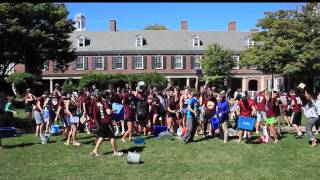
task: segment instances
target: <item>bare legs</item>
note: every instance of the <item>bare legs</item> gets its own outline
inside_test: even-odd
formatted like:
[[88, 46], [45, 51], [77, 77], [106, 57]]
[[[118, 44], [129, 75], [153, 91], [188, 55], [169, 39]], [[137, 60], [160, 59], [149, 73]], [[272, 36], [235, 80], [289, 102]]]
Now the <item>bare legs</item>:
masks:
[[[69, 145], [71, 142], [72, 142], [73, 145], [79, 146], [80, 144], [80, 143], [76, 141], [76, 134], [77, 128], [76, 124], [72, 124], [70, 128], [70, 131], [69, 131], [67, 140], [65, 144]], [[70, 140], [72, 137], [72, 141], [71, 141]]]
[[131, 142], [132, 137], [133, 123], [131, 121], [127, 121], [127, 125], [128, 129], [127, 130], [124, 134], [122, 138], [122, 142], [126, 143], [125, 142], [127, 141], [125, 140], [128, 135], [129, 142], [130, 140]]

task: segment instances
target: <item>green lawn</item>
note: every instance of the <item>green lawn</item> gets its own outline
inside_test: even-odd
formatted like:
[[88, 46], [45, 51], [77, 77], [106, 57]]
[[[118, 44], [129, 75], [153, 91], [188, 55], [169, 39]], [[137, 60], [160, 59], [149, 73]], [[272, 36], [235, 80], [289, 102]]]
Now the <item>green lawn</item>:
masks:
[[221, 139], [204, 140], [184, 145], [180, 140], [176, 139], [172, 141], [153, 138], [149, 138], [145, 139], [146, 144], [142, 146], [137, 146], [132, 143], [124, 144], [117, 138], [117, 142], [120, 151], [136, 150], [140, 151], [143, 164], [127, 164], [126, 159], [126, 154], [122, 157], [111, 157], [111, 147], [108, 141], [104, 143], [101, 149], [103, 156], [96, 158], [90, 156], [89, 153], [93, 148], [94, 137], [86, 134], [79, 134], [79, 141], [83, 145], [79, 147], [63, 145], [62, 136], [52, 136], [50, 144], [44, 145], [40, 144], [40, 140], [32, 134], [25, 134], [17, 137], [2, 139], [2, 144], [6, 147], [0, 151], [0, 179], [299, 179], [318, 179], [320, 175], [319, 171], [320, 155], [319, 147], [314, 148], [310, 148], [306, 136], [302, 139], [295, 139], [294, 134], [284, 134], [279, 144], [274, 144], [272, 141], [267, 144], [238, 144], [232, 139], [229, 144], [223, 144]]

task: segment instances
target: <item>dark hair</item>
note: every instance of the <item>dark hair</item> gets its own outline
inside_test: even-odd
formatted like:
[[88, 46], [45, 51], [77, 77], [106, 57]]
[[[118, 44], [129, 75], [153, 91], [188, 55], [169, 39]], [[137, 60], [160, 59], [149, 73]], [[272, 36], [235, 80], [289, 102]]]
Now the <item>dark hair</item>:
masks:
[[241, 94], [237, 94], [235, 98], [235, 100], [239, 100], [243, 97], [242, 96]]
[[248, 108], [249, 105], [248, 96], [243, 96], [242, 99], [243, 103], [246, 108]]

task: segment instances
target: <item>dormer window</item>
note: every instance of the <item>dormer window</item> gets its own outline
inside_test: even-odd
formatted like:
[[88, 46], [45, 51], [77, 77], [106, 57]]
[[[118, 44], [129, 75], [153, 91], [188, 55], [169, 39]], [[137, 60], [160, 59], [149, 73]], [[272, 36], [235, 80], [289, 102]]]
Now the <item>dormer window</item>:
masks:
[[194, 36], [193, 39], [193, 47], [200, 47], [200, 37], [198, 36]]
[[136, 46], [138, 47], [142, 47], [143, 45], [143, 37], [139, 35], [137, 36], [136, 37]]
[[83, 37], [79, 37], [78, 40], [78, 47], [84, 47], [85, 45], [85, 37], [81, 36]]
[[81, 35], [82, 36], [78, 36], [78, 47], [84, 47], [90, 45], [90, 40], [85, 37]]
[[249, 38], [247, 41], [247, 46], [250, 47], [254, 46], [255, 42], [251, 39]]

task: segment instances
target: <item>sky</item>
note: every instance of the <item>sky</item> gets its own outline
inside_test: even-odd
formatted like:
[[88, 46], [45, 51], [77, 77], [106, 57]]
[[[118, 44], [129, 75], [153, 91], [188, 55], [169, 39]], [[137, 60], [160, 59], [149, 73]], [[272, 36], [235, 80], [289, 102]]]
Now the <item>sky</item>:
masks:
[[264, 18], [264, 12], [269, 11], [296, 9], [304, 3], [291, 3], [285, 2], [287, 3], [65, 3], [69, 12], [69, 18], [73, 19], [76, 13], [83, 13], [86, 18], [86, 31], [109, 31], [109, 19], [115, 19], [117, 23], [117, 31], [140, 30], [149, 25], [158, 24], [164, 25], [171, 30], [180, 30], [180, 25], [182, 20], [186, 20], [188, 23], [188, 30], [211, 31], [226, 31], [227, 29], [228, 22], [232, 21], [236, 21], [237, 27], [237, 31], [244, 32], [256, 27], [257, 20]]

